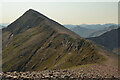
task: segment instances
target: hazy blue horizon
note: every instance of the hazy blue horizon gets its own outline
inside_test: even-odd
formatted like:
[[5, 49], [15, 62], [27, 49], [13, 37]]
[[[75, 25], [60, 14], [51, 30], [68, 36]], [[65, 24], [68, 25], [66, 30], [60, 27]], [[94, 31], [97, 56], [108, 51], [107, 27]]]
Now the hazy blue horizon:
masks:
[[[106, 23], [102, 24], [61, 24], [64, 25], [99, 25], [110, 24], [114, 24], [118, 25], [115, 23]], [[12, 23], [10, 23], [0, 23], [0, 25], [8, 25]]]

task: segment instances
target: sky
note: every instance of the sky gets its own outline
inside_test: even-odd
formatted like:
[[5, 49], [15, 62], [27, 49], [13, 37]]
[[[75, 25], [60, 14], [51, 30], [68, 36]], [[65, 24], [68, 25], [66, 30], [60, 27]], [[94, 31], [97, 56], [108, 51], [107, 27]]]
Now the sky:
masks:
[[114, 23], [118, 23], [118, 3], [116, 2], [2, 2], [0, 6], [0, 23], [11, 23], [21, 16], [23, 13], [30, 9], [33, 9], [39, 12], [56, 21], [62, 24], [71, 24], [75, 25], [84, 24], [99, 24]]

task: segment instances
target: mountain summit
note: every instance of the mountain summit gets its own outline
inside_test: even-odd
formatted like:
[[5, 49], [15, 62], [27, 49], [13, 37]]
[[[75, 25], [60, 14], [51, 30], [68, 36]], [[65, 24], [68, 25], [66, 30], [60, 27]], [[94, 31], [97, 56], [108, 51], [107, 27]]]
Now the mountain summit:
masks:
[[3, 52], [2, 56], [3, 60], [3, 70], [4, 72], [9, 71], [36, 71], [50, 69], [63, 69], [85, 64], [88, 64], [100, 62], [104, 60], [104, 57], [100, 54], [98, 52], [94, 45], [94, 44], [87, 40], [83, 39], [73, 32], [69, 30], [60, 24], [54, 21], [34, 10], [31, 9], [26, 12], [20, 17], [15, 21], [9, 25], [8, 26], [8, 27], [3, 29]]
[[7, 27], [6, 29], [15, 34], [22, 32], [30, 28], [35, 27], [39, 25], [42, 25], [43, 24], [55, 29], [57, 31], [61, 33], [66, 33], [74, 37], [80, 37], [78, 35], [67, 29], [65, 27], [58, 23], [48, 18], [42, 14], [32, 9], [29, 9], [29, 10], [25, 12], [22, 16], [15, 21], [13, 22], [15, 23], [10, 23], [12, 24], [8, 25], [8, 29]]

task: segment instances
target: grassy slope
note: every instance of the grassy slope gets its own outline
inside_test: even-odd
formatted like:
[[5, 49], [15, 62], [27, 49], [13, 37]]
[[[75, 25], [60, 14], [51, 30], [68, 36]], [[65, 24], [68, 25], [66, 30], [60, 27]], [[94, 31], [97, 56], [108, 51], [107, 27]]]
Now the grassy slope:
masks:
[[[34, 13], [33, 11], [29, 13], [28, 12], [26, 13], [16, 21], [10, 25], [5, 29], [3, 31], [3, 71], [31, 71], [36, 70], [34, 71], [49, 69], [62, 69], [80, 65], [87, 64], [95, 63], [100, 62], [104, 60], [104, 57], [98, 53], [98, 52], [95, 48], [94, 44], [93, 44], [89, 41], [83, 39], [78, 36], [74, 33], [65, 28], [61, 25], [49, 19], [42, 16], [43, 17], [38, 16], [38, 13], [33, 14]], [[40, 17], [40, 22], [38, 18]], [[28, 25], [31, 27], [26, 27]]]
[[9, 44], [3, 51], [3, 71], [12, 71], [16, 70], [19, 71], [24, 70], [22, 71], [32, 70], [36, 70], [53, 69], [62, 69], [74, 66], [85, 64], [95, 63], [101, 61], [103, 59], [101, 55], [99, 55], [95, 49], [95, 47], [88, 41], [87, 41], [80, 39], [74, 39], [69, 36], [70, 35], [63, 34], [59, 34], [51, 30], [50, 29], [48, 33], [48, 30], [41, 32], [38, 31], [38, 34], [37, 31], [39, 29], [35, 29], [35, 34], [33, 30], [28, 30], [23, 33], [17, 35], [13, 38]]

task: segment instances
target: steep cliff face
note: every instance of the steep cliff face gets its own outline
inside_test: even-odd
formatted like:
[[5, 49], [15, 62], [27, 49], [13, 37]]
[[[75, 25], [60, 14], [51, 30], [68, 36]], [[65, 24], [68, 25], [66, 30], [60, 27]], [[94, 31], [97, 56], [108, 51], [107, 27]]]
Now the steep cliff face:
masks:
[[104, 60], [103, 56], [98, 53], [94, 46], [90, 41], [83, 39], [77, 35], [73, 32], [67, 29], [58, 23], [50, 19], [36, 11], [35, 11], [31, 9], [26, 12], [19, 18], [8, 26], [8, 27], [3, 29], [3, 52], [2, 56], [3, 60], [3, 71], [34, 71], [50, 69], [62, 69], [71, 67], [79, 65], [95, 63], [99, 62]]

